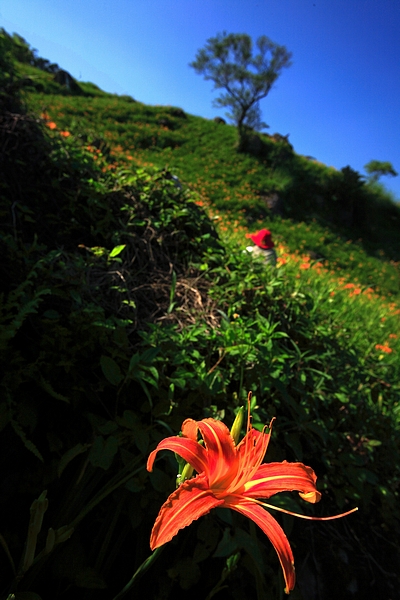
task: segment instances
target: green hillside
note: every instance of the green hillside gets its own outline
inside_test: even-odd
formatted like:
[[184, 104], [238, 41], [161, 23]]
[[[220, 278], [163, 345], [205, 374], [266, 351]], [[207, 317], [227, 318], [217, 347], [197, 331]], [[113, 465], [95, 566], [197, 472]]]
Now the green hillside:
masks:
[[[399, 450], [400, 402], [400, 208], [382, 186], [366, 182], [349, 166], [339, 171], [297, 154], [284, 137], [254, 134], [246, 154], [235, 151], [236, 130], [230, 125], [189, 115], [179, 107], [147, 106], [130, 97], [107, 94], [93, 84], [70, 81], [58, 66], [37, 57], [25, 41], [0, 31], [0, 243], [1, 251], [0, 324], [1, 494], [0, 498], [1, 600], [114, 599], [144, 596], [158, 600], [173, 598], [257, 600], [284, 598], [280, 565], [270, 541], [252, 522], [233, 511], [216, 509], [180, 531], [129, 585], [132, 576], [150, 554], [149, 535], [160, 508], [175, 487], [178, 464], [172, 453], [160, 455], [151, 474], [146, 469], [147, 456], [163, 438], [179, 434], [184, 419], [220, 418], [230, 427], [251, 391], [253, 427], [260, 431], [276, 416], [266, 462], [301, 462], [315, 469], [322, 501], [313, 508], [292, 492], [276, 494], [268, 502], [278, 508], [321, 518], [359, 507], [358, 512], [338, 520], [318, 522], [273, 512], [292, 544], [297, 574], [294, 600], [373, 597], [384, 600], [397, 597], [400, 567]], [[270, 227], [279, 253], [276, 269], [246, 253], [246, 233]]]

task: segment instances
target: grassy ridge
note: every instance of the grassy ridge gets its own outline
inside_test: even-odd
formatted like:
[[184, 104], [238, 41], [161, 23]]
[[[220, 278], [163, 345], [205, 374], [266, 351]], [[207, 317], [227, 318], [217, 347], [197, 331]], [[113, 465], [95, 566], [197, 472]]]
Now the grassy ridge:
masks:
[[[316, 470], [323, 499], [312, 514], [327, 515], [358, 505], [360, 511], [348, 520], [326, 524], [280, 519], [293, 544], [299, 574], [295, 598], [308, 600], [316, 580], [321, 598], [364, 598], [369, 593], [386, 600], [397, 592], [400, 557], [396, 548], [400, 527], [398, 502], [400, 394], [398, 275], [398, 209], [379, 191], [361, 188], [368, 211], [379, 210], [371, 230], [368, 219], [353, 229], [334, 220], [346, 183], [359, 209], [355, 178], [297, 156], [286, 143], [263, 139], [262, 154], [236, 154], [233, 128], [194, 117], [172, 107], [152, 107], [104, 93], [89, 84], [81, 84], [81, 93], [71, 96], [46, 73], [29, 67], [30, 83], [23, 98], [35, 117], [3, 111], [1, 124], [3, 169], [1, 205], [2, 294], [1, 301], [1, 468], [4, 493], [0, 501], [0, 533], [9, 561], [1, 580], [2, 593], [35, 592], [42, 598], [113, 599], [148, 555], [148, 537], [157, 512], [175, 485], [176, 463], [173, 457], [159, 462], [151, 476], [144, 470], [148, 452], [166, 435], [176, 434], [185, 418], [221, 417], [229, 426], [250, 389], [253, 393], [253, 423], [260, 429], [275, 415], [277, 419], [267, 460], [302, 460]], [[278, 561], [267, 540], [237, 516], [214, 512], [180, 533], [136, 590], [154, 599], [213, 597], [225, 576], [230, 587], [217, 591], [220, 598], [281, 598], [283, 589]], [[25, 570], [17, 567], [24, 550], [29, 505], [47, 488], [49, 505], [33, 562]], [[271, 270], [244, 251], [247, 230], [270, 224], [278, 242], [279, 266]], [[75, 527], [48, 557], [43, 557], [48, 528], [58, 529]], [[282, 195], [285, 213], [277, 218], [266, 208], [265, 197], [274, 192]], [[284, 507], [301, 513], [307, 509], [293, 494], [273, 498]], [[178, 175], [183, 188], [175, 186], [168, 171]], [[28, 73], [27, 65], [18, 64], [19, 73]]]
[[[297, 155], [284, 142], [274, 142], [264, 137], [264, 157], [236, 153], [234, 149], [236, 132], [233, 127], [191, 116], [171, 107], [151, 107], [113, 96], [98, 97], [54, 96], [43, 94], [29, 95], [29, 103], [37, 111], [46, 112], [59, 128], [64, 128], [79, 137], [82, 130], [107, 155], [114, 158], [118, 165], [152, 166], [170, 169], [207, 204], [245, 225], [254, 228], [267, 222], [273, 229], [277, 237], [293, 251], [308, 252], [329, 263], [335, 270], [349, 273], [351, 279], [372, 287], [380, 293], [396, 296], [400, 293], [400, 256], [398, 231], [400, 223], [400, 209], [380, 187], [363, 185], [362, 194], [356, 201], [363, 204], [364, 215], [350, 228], [334, 220], [341, 210], [341, 194], [346, 198], [354, 192], [343, 183], [340, 172]], [[284, 218], [272, 214], [266, 205], [266, 198], [278, 193], [282, 200]]]

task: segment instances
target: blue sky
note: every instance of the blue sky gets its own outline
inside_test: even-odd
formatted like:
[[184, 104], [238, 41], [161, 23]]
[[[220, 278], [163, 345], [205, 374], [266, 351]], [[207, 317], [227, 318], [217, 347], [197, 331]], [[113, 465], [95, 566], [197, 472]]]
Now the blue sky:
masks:
[[[224, 114], [211, 106], [217, 93], [212, 90], [212, 82], [206, 81], [187, 65], [207, 39], [225, 30], [229, 33], [247, 33], [254, 38], [266, 35], [293, 53], [293, 65], [283, 71], [269, 95], [261, 103], [263, 120], [270, 125], [269, 133], [291, 134], [289, 139], [298, 153], [312, 156], [339, 169], [347, 164], [364, 174], [363, 166], [372, 159], [387, 161], [400, 173], [400, 0], [0, 0], [0, 26], [22, 35], [41, 56], [57, 63], [79, 80], [92, 81], [108, 92], [127, 94], [144, 103], [180, 106], [187, 112], [207, 118]], [[381, 180], [400, 199], [400, 176], [394, 178], [386, 177]]]

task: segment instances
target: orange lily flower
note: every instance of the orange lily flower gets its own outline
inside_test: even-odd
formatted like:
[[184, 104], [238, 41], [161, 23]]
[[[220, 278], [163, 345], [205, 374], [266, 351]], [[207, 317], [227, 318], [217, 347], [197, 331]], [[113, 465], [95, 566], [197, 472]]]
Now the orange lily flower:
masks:
[[[304, 500], [313, 503], [320, 501], [321, 495], [316, 488], [316, 476], [313, 470], [302, 463], [277, 462], [261, 464], [267, 449], [271, 434], [272, 420], [269, 426], [269, 433], [252, 429], [249, 412], [246, 434], [240, 443], [236, 446], [233, 436], [225, 424], [212, 418], [196, 421], [189, 419], [185, 420], [182, 426], [183, 437], [173, 436], [162, 440], [148, 458], [147, 469], [151, 472], [157, 453], [161, 450], [170, 450], [182, 457], [198, 474], [194, 477], [183, 482], [168, 498], [161, 508], [152, 530], [150, 544], [152, 550], [170, 541], [179, 531], [216, 507], [230, 508], [252, 519], [268, 537], [276, 550], [282, 567], [286, 585], [285, 592], [289, 593], [295, 584], [294, 558], [288, 539], [277, 521], [263, 507], [295, 514], [262, 502], [258, 498], [267, 499], [279, 492], [296, 490]], [[303, 518], [325, 520], [347, 515], [357, 508], [341, 515], [320, 518], [297, 515]], [[202, 436], [203, 444], [198, 443], [198, 432]]]
[[388, 345], [376, 344], [375, 347], [375, 349], [380, 350], [383, 352], [387, 353], [391, 353], [393, 350]]

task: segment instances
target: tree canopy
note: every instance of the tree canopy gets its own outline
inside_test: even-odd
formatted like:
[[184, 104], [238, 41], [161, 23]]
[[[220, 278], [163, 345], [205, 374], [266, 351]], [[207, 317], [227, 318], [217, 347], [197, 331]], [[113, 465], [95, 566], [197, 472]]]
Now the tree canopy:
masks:
[[291, 54], [284, 46], [276, 44], [266, 36], [261, 36], [255, 41], [256, 53], [253, 42], [250, 36], [246, 34], [228, 34], [224, 32], [208, 39], [206, 45], [197, 52], [195, 60], [189, 64], [198, 74], [202, 74], [206, 80], [213, 80], [215, 89], [225, 89], [214, 102], [214, 106], [230, 108], [230, 112], [225, 114], [237, 125], [239, 136], [239, 150], [245, 150], [247, 132], [251, 129], [259, 130], [268, 126], [261, 121], [261, 113], [259, 101], [267, 96], [283, 68], [291, 65]]
[[372, 160], [363, 167], [369, 175], [372, 181], [377, 181], [381, 176], [388, 175], [392, 176], [396, 176], [399, 174], [395, 170], [389, 161]]

